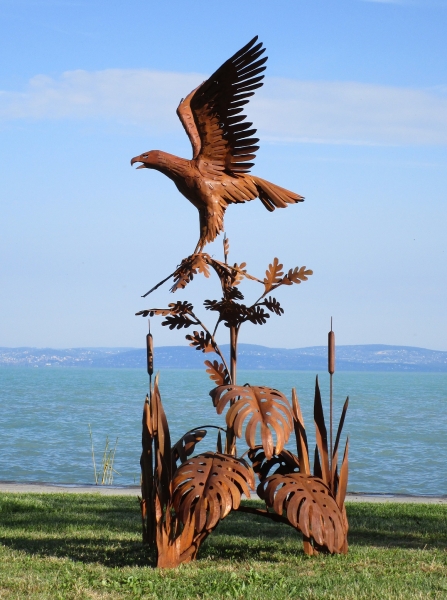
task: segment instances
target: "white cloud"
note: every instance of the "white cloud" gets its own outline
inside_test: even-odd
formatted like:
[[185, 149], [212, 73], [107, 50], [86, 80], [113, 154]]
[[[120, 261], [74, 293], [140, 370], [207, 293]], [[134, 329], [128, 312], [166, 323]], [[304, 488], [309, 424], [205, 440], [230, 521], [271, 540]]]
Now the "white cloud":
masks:
[[175, 109], [181, 98], [205, 78], [199, 75], [189, 74], [168, 73], [145, 70], [131, 70], [110, 69], [96, 72], [77, 70], [63, 73], [58, 80], [43, 75], [39, 75], [31, 79], [25, 92], [0, 92], [0, 119], [18, 119], [22, 118], [43, 119], [54, 119], [73, 118], [77, 119], [94, 118], [119, 119], [137, 123], [148, 122], [156, 124], [162, 122], [165, 126], [176, 121]]
[[[348, 82], [310, 82], [267, 77], [264, 87], [252, 101], [248, 111], [264, 140], [292, 141], [320, 143], [359, 144], [447, 144], [447, 101], [445, 86], [424, 90]], [[181, 98], [205, 79], [205, 75], [135, 70], [111, 69], [97, 72], [75, 71], [67, 72], [57, 79], [40, 75], [32, 78], [24, 92], [0, 92], [0, 120], [7, 121], [18, 119], [107, 119], [147, 127], [158, 132], [174, 131], [184, 134], [174, 112]]]
[[281, 79], [270, 79], [268, 83], [268, 97], [260, 97], [255, 104], [254, 109], [257, 123], [261, 124], [268, 135], [300, 141], [360, 144], [447, 144], [447, 99], [441, 90], [422, 90], [349, 82], [304, 82]]

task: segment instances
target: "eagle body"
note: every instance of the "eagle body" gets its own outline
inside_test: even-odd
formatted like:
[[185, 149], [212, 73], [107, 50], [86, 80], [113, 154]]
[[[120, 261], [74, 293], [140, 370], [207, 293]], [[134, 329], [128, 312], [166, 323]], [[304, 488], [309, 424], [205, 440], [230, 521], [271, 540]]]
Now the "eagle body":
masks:
[[252, 162], [259, 147], [255, 145], [260, 139], [252, 137], [256, 130], [251, 128], [252, 123], [243, 123], [247, 116], [241, 115], [242, 107], [260, 86], [264, 75], [258, 75], [265, 70], [266, 57], [259, 59], [264, 50], [256, 37], [226, 62], [206, 81], [188, 95], [179, 105], [177, 113], [190, 140], [193, 150], [193, 158], [189, 160], [158, 150], [153, 150], [135, 157], [131, 161], [131, 165], [137, 162], [142, 163], [137, 168], [156, 169], [171, 179], [179, 191], [199, 210], [200, 222], [200, 237], [195, 252], [200, 251], [206, 243], [213, 241], [224, 228], [224, 213], [229, 204], [244, 202], [259, 198], [269, 211], [305, 200], [301, 196], [250, 174]]

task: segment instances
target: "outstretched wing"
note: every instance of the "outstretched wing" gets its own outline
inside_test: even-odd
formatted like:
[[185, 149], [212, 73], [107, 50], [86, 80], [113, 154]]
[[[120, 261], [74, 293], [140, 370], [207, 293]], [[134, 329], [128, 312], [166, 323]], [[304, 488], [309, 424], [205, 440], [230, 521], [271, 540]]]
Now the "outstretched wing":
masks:
[[242, 123], [246, 118], [242, 107], [248, 103], [255, 90], [263, 85], [262, 81], [267, 57], [259, 58], [265, 52], [257, 36], [228, 60], [207, 80], [187, 96], [179, 105], [177, 113], [187, 133], [193, 148], [193, 158], [201, 158], [200, 164], [209, 174], [220, 175], [223, 170], [230, 174], [247, 173], [254, 164], [255, 152], [260, 148], [256, 145], [259, 139], [252, 137], [257, 129], [251, 129], [253, 123]]

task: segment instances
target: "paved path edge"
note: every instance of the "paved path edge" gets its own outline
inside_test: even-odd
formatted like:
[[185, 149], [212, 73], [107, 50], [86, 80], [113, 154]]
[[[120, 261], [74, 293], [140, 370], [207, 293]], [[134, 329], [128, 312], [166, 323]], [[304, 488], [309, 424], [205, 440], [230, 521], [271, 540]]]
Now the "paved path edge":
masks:
[[[72, 485], [37, 483], [0, 482], [0, 492], [21, 493], [73, 493], [77, 494], [84, 493], [96, 494], [110, 496], [137, 496], [141, 494], [140, 488], [136, 486], [117, 487], [119, 486]], [[357, 493], [347, 493], [346, 502], [398, 503], [447, 504], [447, 495], [437, 496], [419, 496], [399, 494], [379, 494]], [[253, 493], [252, 498], [257, 500], [257, 495]]]

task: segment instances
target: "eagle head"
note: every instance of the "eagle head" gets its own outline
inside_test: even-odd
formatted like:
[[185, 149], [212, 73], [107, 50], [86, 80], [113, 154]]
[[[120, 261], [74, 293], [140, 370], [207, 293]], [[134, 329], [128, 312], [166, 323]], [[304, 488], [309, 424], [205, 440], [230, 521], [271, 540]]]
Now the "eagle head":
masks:
[[135, 163], [140, 162], [141, 164], [136, 169], [147, 168], [157, 168], [160, 164], [160, 152], [157, 150], [151, 150], [153, 151], [146, 152], [142, 154], [131, 159], [131, 167]]

